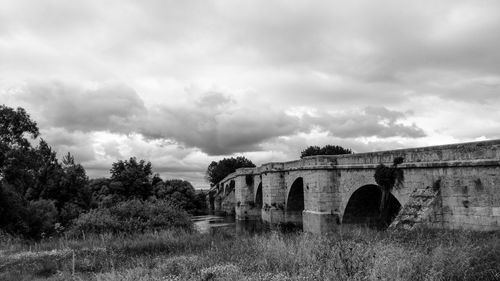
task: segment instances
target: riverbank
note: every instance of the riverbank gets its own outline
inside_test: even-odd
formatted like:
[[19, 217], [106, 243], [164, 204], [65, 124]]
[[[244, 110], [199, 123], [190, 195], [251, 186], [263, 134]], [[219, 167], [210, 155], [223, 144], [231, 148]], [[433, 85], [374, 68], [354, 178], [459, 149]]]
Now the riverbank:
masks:
[[482, 233], [461, 231], [421, 230], [406, 232], [378, 232], [367, 229], [355, 228], [333, 235], [314, 235], [306, 233], [284, 233], [272, 232], [255, 235], [239, 234], [230, 229], [219, 229], [210, 234], [177, 230], [124, 236], [116, 235], [91, 236], [78, 240], [60, 238], [33, 244], [27, 244], [19, 240], [3, 238], [0, 250], [0, 280], [227, 280], [500, 280], [500, 233]]

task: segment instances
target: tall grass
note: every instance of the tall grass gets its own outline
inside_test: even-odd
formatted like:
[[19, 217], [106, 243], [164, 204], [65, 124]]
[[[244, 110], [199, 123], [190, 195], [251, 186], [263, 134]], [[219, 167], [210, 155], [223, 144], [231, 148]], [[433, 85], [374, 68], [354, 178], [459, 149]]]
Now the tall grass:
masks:
[[[78, 240], [60, 238], [31, 245], [23, 244], [18, 241], [3, 243], [0, 250], [0, 280], [79, 280], [104, 280], [108, 281], [123, 280], [500, 280], [500, 233], [482, 233], [462, 231], [429, 230], [378, 232], [367, 229], [347, 229], [333, 235], [315, 235], [307, 233], [286, 234], [271, 232], [257, 235], [239, 234], [231, 230], [220, 230], [210, 234], [200, 234], [195, 232], [178, 229], [174, 230], [130, 235], [95, 235]], [[73, 250], [75, 254], [75, 276], [72, 276]]]

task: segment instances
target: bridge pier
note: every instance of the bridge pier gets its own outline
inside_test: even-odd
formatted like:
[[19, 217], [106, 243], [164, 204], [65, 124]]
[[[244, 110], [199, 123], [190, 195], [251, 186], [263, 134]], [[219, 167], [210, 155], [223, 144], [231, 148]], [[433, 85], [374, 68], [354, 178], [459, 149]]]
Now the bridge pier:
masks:
[[340, 222], [339, 220], [339, 216], [329, 212], [309, 211], [304, 211], [302, 216], [303, 218], [303, 230], [307, 232], [316, 233], [328, 233], [337, 231]]
[[303, 225], [303, 211], [285, 211], [284, 214], [285, 215], [284, 222], [296, 225]]
[[270, 169], [274, 171], [270, 172], [264, 172], [262, 175], [262, 192], [263, 196], [262, 219], [265, 222], [273, 224], [285, 223], [285, 215], [284, 211], [285, 205], [285, 198], [286, 186], [284, 180], [284, 173], [279, 171], [274, 170], [278, 167], [271, 166]]
[[317, 170], [310, 170], [303, 174], [305, 188], [304, 189], [305, 197], [304, 195], [305, 207], [302, 215], [303, 221], [303, 230], [307, 232], [318, 233], [324, 233], [336, 231], [340, 222], [339, 215], [338, 216], [341, 202], [340, 200], [339, 185], [340, 172], [334, 169], [319, 169]]
[[271, 208], [267, 209], [263, 209], [262, 212], [262, 220], [267, 223], [274, 225], [279, 224], [285, 222], [285, 215], [283, 210], [281, 210], [274, 208]]
[[238, 205], [237, 203], [235, 211], [237, 221], [238, 220], [260, 220], [262, 216], [260, 208], [256, 208], [252, 203], [252, 205], [247, 203], [248, 204], [242, 204]]

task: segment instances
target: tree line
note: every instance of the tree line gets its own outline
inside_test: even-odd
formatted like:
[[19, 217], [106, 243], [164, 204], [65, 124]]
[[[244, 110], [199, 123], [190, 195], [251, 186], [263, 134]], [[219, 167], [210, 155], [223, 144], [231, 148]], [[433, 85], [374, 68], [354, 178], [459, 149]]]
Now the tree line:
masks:
[[189, 182], [177, 179], [164, 180], [157, 174], [153, 174], [151, 163], [131, 157], [127, 160], [120, 160], [112, 164], [109, 178], [89, 179], [83, 166], [75, 162], [74, 156], [68, 152], [61, 161], [57, 157], [56, 153], [45, 140], [39, 138], [40, 134], [37, 124], [23, 108], [14, 109], [0, 104], [0, 231], [35, 239], [50, 235], [68, 228], [83, 214], [93, 209], [105, 209], [130, 200], [136, 200], [130, 205], [150, 210], [155, 209], [138, 202], [147, 202], [168, 201], [169, 205], [192, 214], [202, 213], [206, 208], [204, 194], [197, 194]]

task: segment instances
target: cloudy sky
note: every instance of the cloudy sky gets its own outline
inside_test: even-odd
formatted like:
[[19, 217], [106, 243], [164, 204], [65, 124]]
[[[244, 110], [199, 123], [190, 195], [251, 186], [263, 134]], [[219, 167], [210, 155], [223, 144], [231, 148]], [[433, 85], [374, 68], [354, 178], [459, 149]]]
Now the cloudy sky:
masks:
[[202, 177], [209, 163], [224, 157], [244, 155], [256, 164], [297, 159], [301, 150], [310, 145], [336, 144], [351, 148], [358, 152], [500, 138], [500, 1], [295, 1], [190, 1], [126, 1], [122, 0], [52, 1], [3, 0], [0, 6], [0, 104], [24, 107], [38, 123], [43, 137], [59, 153], [72, 152], [91, 177], [108, 176], [111, 163], [134, 156], [151, 161], [155, 170], [165, 178], [184, 178], [198, 187], [208, 186]]

